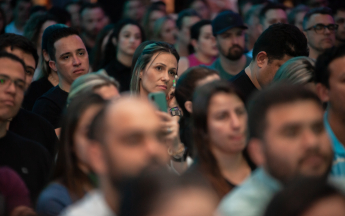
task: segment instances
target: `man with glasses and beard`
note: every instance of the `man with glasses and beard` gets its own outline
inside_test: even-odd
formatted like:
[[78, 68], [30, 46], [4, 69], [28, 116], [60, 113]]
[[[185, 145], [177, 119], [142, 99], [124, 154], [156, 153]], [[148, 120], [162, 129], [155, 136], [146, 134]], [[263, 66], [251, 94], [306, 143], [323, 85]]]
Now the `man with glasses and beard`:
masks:
[[86, 216], [91, 215], [107, 216], [114, 215], [119, 213], [119, 195], [121, 187], [121, 182], [139, 175], [144, 170], [149, 169], [153, 169], [166, 166], [170, 160], [165, 142], [164, 130], [162, 132], [162, 121], [156, 113], [154, 106], [144, 99], [126, 96], [110, 102], [97, 114], [90, 127], [89, 133], [90, 145], [88, 150], [90, 163], [92, 170], [98, 175], [100, 186], [100, 190], [90, 192], [84, 199], [67, 209], [62, 215], [67, 216], [82, 215]]
[[245, 39], [245, 35], [244, 30], [247, 29], [241, 18], [239, 14], [231, 11], [224, 11], [219, 14], [212, 22], [212, 26], [213, 34], [216, 38], [217, 44], [219, 51], [219, 58], [212, 64], [211, 68], [217, 70], [219, 74], [222, 79], [229, 80], [250, 64], [251, 58], [245, 55], [244, 56]]

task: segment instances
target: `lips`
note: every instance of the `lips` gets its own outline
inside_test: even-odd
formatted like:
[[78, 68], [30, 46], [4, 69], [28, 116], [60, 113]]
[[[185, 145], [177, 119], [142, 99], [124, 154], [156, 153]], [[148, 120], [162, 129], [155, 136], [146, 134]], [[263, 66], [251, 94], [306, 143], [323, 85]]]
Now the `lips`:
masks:
[[4, 100], [0, 102], [3, 104], [9, 106], [14, 106], [14, 100]]
[[167, 90], [167, 86], [163, 85], [158, 85], [158, 88], [165, 90]]
[[79, 69], [74, 71], [73, 72], [73, 73], [78, 74], [84, 73], [85, 70], [83, 69]]

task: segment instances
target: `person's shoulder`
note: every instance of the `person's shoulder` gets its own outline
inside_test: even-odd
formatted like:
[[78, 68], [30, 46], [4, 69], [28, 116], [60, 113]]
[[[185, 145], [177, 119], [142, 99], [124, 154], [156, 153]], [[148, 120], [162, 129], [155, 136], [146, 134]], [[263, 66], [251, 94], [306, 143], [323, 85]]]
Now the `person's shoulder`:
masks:
[[20, 109], [21, 114], [24, 119], [25, 117], [25, 120], [30, 121], [35, 125], [39, 125], [42, 126], [42, 129], [54, 129], [53, 125], [51, 125], [51, 123], [41, 116], [31, 111], [26, 110], [24, 109]]
[[[20, 150], [24, 151], [25, 152], [34, 152], [39, 153], [43, 155], [49, 155], [49, 154], [45, 148], [39, 143], [32, 140], [30, 140], [14, 133], [8, 130], [6, 136], [8, 136], [8, 139], [11, 143], [11, 145], [15, 145], [20, 148]], [[40, 157], [39, 155], [38, 157]]]

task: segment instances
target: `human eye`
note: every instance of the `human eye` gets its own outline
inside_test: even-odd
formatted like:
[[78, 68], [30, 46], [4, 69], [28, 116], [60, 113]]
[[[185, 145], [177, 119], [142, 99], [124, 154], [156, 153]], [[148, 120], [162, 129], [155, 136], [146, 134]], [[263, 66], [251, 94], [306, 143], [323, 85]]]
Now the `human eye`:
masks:
[[283, 132], [284, 136], [292, 138], [297, 136], [299, 131], [298, 127], [290, 127], [286, 128]]
[[159, 71], [162, 71], [163, 69], [163, 67], [162, 66], [158, 66], [155, 68]]
[[168, 73], [170, 73], [168, 74], [174, 76], [177, 75], [175, 71], [170, 70]]
[[16, 87], [17, 87], [21, 90], [24, 90], [25, 88], [25, 82], [24, 82], [20, 80], [17, 80], [14, 82]]
[[220, 112], [216, 114], [215, 117], [217, 120], [222, 120], [226, 118], [227, 118], [228, 114], [227, 112]]
[[65, 55], [61, 57], [65, 60], [69, 59], [70, 56], [69, 55]]
[[316, 30], [320, 30], [324, 29], [325, 25], [321, 24], [317, 24], [315, 27]]
[[323, 122], [319, 122], [313, 125], [312, 126], [312, 130], [315, 134], [319, 134], [323, 132], [324, 130], [324, 126]]
[[85, 54], [85, 51], [81, 51], [77, 54], [81, 55], [81, 56]]
[[239, 109], [235, 109], [237, 110], [235, 111], [238, 116], [244, 115], [246, 112], [245, 108], [237, 108]]

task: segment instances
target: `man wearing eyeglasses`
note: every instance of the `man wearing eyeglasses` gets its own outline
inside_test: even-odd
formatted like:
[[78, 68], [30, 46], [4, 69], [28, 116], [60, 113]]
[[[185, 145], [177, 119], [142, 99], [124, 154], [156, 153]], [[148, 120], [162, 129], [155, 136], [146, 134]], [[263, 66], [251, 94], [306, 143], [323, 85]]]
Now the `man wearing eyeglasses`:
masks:
[[335, 33], [338, 27], [335, 23], [333, 18], [331, 9], [325, 7], [316, 8], [311, 10], [306, 14], [304, 18], [303, 23], [304, 32], [306, 36], [308, 41], [309, 51], [309, 58], [315, 59], [327, 49], [333, 47], [335, 44]]

